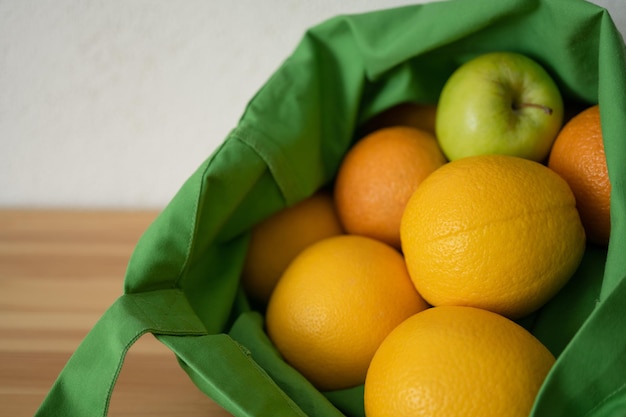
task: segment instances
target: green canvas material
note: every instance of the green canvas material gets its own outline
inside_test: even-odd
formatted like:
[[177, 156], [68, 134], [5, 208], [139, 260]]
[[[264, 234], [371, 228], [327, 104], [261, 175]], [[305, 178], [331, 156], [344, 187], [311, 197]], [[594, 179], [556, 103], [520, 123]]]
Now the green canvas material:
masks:
[[248, 103], [239, 122], [215, 152], [195, 171], [138, 242], [127, 268], [123, 294], [101, 318], [69, 360], [38, 411], [37, 416], [106, 416], [112, 390], [127, 351], [142, 334], [152, 333], [175, 353], [181, 366], [200, 389], [236, 416], [363, 416], [363, 387], [321, 393], [281, 358], [263, 330], [263, 315], [251, 309], [238, 283], [252, 226], [266, 217], [313, 194], [317, 189], [331, 184], [344, 154], [358, 137], [365, 120], [400, 102], [435, 103], [446, 79], [460, 64], [484, 52], [505, 50], [523, 53], [540, 62], [555, 79], [567, 103], [580, 107], [599, 103], [612, 192], [611, 201], [611, 239], [608, 249], [589, 245], [580, 267], [566, 287], [540, 311], [520, 321], [557, 356], [557, 362], [546, 379], [531, 414], [535, 417], [613, 417], [626, 415], [626, 117], [626, 63], [624, 43], [606, 10], [582, 0], [501, 0], [487, 4], [482, 0], [454, 0], [333, 18], [307, 30], [294, 51]]

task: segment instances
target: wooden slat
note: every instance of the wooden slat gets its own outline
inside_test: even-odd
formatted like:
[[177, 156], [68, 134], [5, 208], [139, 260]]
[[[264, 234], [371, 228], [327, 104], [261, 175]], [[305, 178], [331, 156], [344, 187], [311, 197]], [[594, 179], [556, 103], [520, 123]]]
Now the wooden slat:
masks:
[[[0, 210], [0, 341], [0, 415], [17, 417], [33, 415], [72, 353], [98, 319], [121, 293], [126, 266], [136, 242], [158, 213], [149, 211], [120, 211]], [[196, 388], [178, 364], [173, 354], [153, 337], [147, 334], [130, 349], [112, 397], [109, 416], [203, 416], [224, 417], [230, 415]]]

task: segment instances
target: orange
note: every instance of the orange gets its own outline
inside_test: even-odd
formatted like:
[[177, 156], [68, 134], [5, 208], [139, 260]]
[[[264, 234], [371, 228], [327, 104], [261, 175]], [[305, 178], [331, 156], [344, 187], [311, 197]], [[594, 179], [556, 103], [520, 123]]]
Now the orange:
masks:
[[421, 184], [408, 203], [402, 221], [402, 247], [411, 277], [418, 291], [432, 305], [463, 305], [483, 308], [513, 318], [523, 317], [539, 308], [561, 289], [578, 267], [585, 248], [585, 236], [572, 192], [566, 182], [556, 173], [540, 163], [517, 157], [501, 155], [483, 155], [464, 158], [450, 162], [433, 173]]
[[325, 238], [342, 234], [343, 230], [335, 209], [332, 194], [326, 191], [321, 191], [295, 205], [280, 211], [260, 223], [253, 228], [246, 260], [244, 264], [242, 276], [242, 283], [251, 300], [265, 306], [278, 280], [290, 262], [305, 248], [313, 243]]
[[435, 128], [436, 112], [437, 108], [436, 104], [427, 104], [408, 102], [403, 102], [392, 107], [378, 114], [369, 120], [365, 125], [365, 131], [369, 133], [382, 128], [396, 126], [404, 126], [411, 127], [423, 130], [435, 135]]
[[268, 335], [287, 362], [300, 372], [320, 390], [333, 390], [346, 388], [362, 384], [372, 357], [381, 342], [393, 328], [405, 319], [428, 307], [412, 286], [402, 255], [390, 246], [370, 238], [356, 235], [344, 235], [323, 240], [305, 249], [290, 265], [277, 285], [269, 303], [266, 315], [266, 326]]
[[341, 164], [336, 178], [334, 195], [339, 217], [346, 231], [352, 234], [359, 234], [377, 239], [395, 247], [400, 248], [400, 220], [407, 201], [424, 178], [446, 162], [434, 136], [424, 131], [409, 127], [397, 126], [378, 130], [364, 137], [349, 150]]
[[611, 184], [609, 180], [601, 126], [599, 105], [595, 105], [586, 109], [575, 116], [562, 128], [553, 145], [547, 165], [567, 181], [574, 193], [579, 213], [589, 241], [596, 244], [607, 246], [610, 234], [610, 204]]
[[498, 314], [477, 308], [456, 306], [432, 307], [413, 316], [395, 328], [381, 344], [372, 361], [365, 381], [365, 412], [368, 417], [407, 417], [434, 416], [459, 417], [525, 417], [529, 414], [539, 389], [555, 360], [552, 354], [534, 336], [514, 322]]

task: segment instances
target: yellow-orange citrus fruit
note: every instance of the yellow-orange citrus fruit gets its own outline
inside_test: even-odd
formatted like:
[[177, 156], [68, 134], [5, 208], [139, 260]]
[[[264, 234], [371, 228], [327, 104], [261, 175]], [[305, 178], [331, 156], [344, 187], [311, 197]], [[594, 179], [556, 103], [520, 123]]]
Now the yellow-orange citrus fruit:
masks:
[[394, 327], [410, 316], [428, 307], [413, 287], [401, 254], [392, 247], [374, 239], [356, 235], [345, 235], [326, 239], [316, 243], [301, 252], [286, 270], [271, 297], [266, 314], [266, 326], [268, 335], [287, 362], [300, 372], [320, 390], [333, 390], [346, 388], [362, 384], [372, 357], [381, 342]]
[[424, 131], [408, 127], [397, 126], [378, 130], [364, 137], [349, 150], [341, 164], [336, 178], [334, 195], [338, 213], [345, 230], [349, 233], [362, 235], [378, 239], [395, 247], [400, 248], [400, 220], [407, 201], [423, 179], [446, 162], [434, 136]]
[[588, 108], [575, 116], [562, 128], [553, 145], [549, 159], [548, 166], [564, 178], [568, 183], [574, 193], [579, 213], [589, 241], [599, 245], [607, 245], [610, 234], [610, 204], [611, 184], [609, 180], [601, 126], [599, 105], [595, 105]]
[[419, 293], [432, 305], [464, 305], [482, 308], [513, 318], [523, 317], [539, 308], [561, 289], [577, 268], [585, 249], [585, 237], [573, 194], [566, 182], [556, 173], [540, 163], [512, 156], [498, 155], [483, 155], [464, 158], [450, 162], [433, 173], [421, 184], [408, 203], [402, 221], [402, 248], [411, 277]]
[[365, 132], [369, 133], [383, 128], [397, 126], [405, 126], [427, 131], [435, 136], [435, 125], [437, 108], [436, 104], [425, 104], [409, 102], [403, 102], [392, 107], [376, 115], [365, 124]]
[[545, 346], [521, 326], [498, 314], [477, 308], [456, 306], [432, 307], [411, 317], [395, 328], [383, 342], [374, 356], [367, 374], [365, 385], [365, 412], [368, 417], [418, 417], [435, 416], [458, 417], [524, 417], [528, 416], [540, 387], [553, 364], [555, 359]]
[[256, 302], [264, 306], [267, 302], [278, 280], [288, 265], [303, 249], [320, 240], [329, 237], [343, 234], [343, 230], [338, 218], [331, 193], [327, 191], [320, 191], [312, 196], [292, 206], [278, 212], [257, 225], [253, 229], [247, 255], [242, 274], [242, 283], [249, 297]]

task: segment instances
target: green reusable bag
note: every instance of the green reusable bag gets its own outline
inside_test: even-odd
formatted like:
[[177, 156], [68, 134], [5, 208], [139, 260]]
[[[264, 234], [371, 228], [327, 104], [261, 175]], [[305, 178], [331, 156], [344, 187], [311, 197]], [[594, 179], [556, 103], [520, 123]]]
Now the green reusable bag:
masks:
[[200, 389], [236, 416], [363, 416], [363, 386], [336, 392], [320, 392], [282, 360], [264, 332], [262, 315], [251, 309], [238, 283], [252, 226], [270, 215], [309, 196], [331, 183], [344, 154], [357, 138], [365, 120], [400, 102], [435, 103], [446, 78], [463, 62], [484, 52], [505, 50], [523, 53], [540, 62], [557, 82], [566, 101], [582, 107], [599, 102], [609, 173], [613, 188], [611, 200], [612, 233], [608, 249], [589, 245], [580, 267], [566, 287], [542, 309], [521, 321], [558, 357], [538, 396], [531, 416], [612, 417], [626, 415], [626, 193], [626, 55], [623, 41], [606, 10], [582, 0], [501, 0], [487, 4], [482, 0], [459, 0], [404, 7], [330, 19], [308, 30], [295, 50], [249, 102], [237, 126], [188, 180], [140, 239], [128, 265], [123, 293], [101, 318], [69, 360], [38, 411], [37, 416], [106, 416], [110, 396], [126, 352], [141, 335], [151, 332], [175, 353], [181, 366]]

